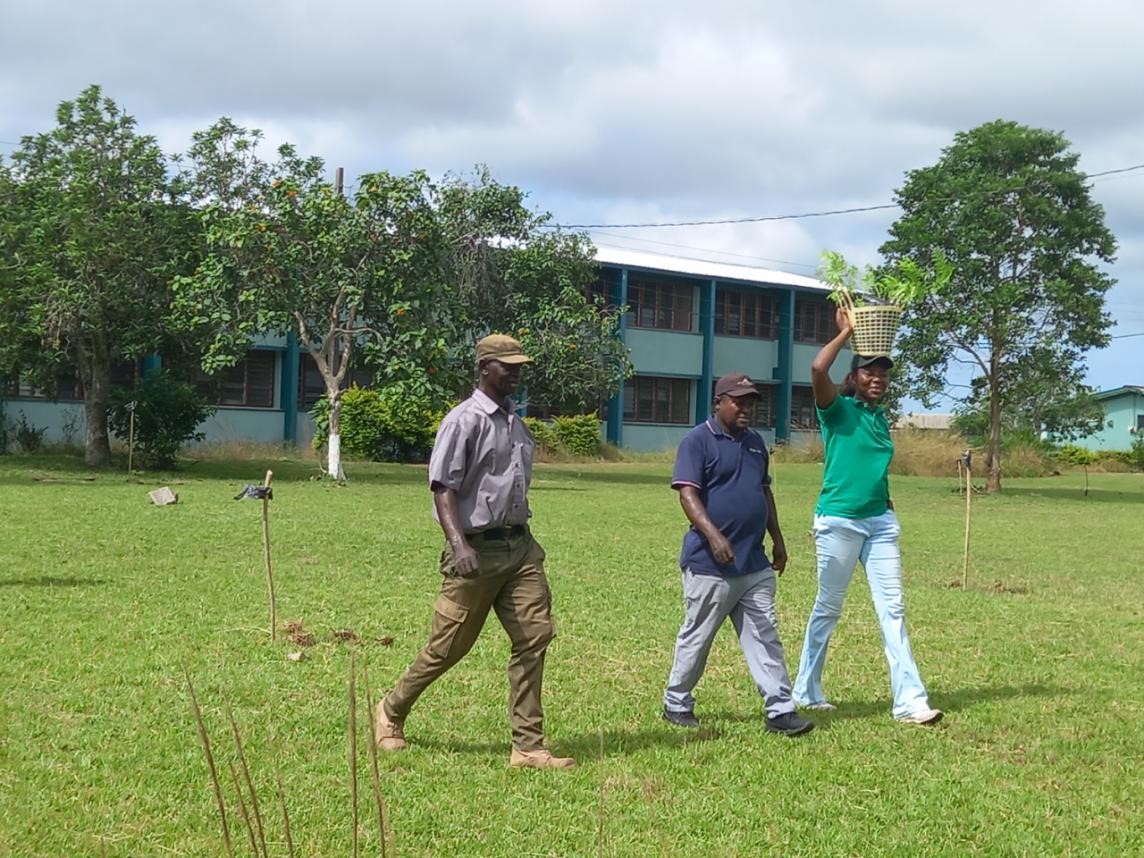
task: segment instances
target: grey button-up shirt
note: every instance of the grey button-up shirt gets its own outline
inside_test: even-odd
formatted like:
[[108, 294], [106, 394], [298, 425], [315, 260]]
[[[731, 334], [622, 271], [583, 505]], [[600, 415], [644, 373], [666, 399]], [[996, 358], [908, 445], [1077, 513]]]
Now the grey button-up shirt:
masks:
[[461, 525], [467, 533], [494, 527], [527, 523], [530, 514], [526, 494], [531, 480], [534, 449], [534, 439], [522, 420], [512, 413], [512, 402], [507, 412], [478, 388], [472, 395], [449, 412], [440, 424], [429, 463], [429, 485], [454, 490], [457, 494]]

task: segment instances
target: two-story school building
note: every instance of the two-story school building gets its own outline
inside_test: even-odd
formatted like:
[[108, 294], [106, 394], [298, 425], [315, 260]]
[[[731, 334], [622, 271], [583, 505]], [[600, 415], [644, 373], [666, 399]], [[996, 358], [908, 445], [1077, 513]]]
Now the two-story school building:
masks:
[[596, 292], [629, 309], [622, 322], [622, 336], [632, 355], [635, 374], [606, 408], [606, 438], [618, 446], [643, 452], [674, 447], [689, 428], [710, 415], [715, 379], [728, 372], [744, 372], [761, 385], [755, 427], [772, 443], [791, 443], [817, 433], [818, 427], [810, 379], [810, 364], [818, 350], [835, 335], [835, 305], [827, 299], [828, 287], [811, 277], [743, 265], [710, 262], [638, 251], [597, 248], [600, 275]]
[[[714, 381], [726, 372], [744, 372], [761, 385], [756, 427], [770, 442], [786, 443], [817, 431], [809, 368], [816, 351], [834, 335], [834, 306], [826, 299], [827, 287], [810, 277], [742, 265], [724, 264], [644, 252], [598, 248], [599, 277], [592, 291], [612, 303], [629, 307], [621, 323], [622, 337], [632, 356], [635, 374], [605, 407], [603, 435], [615, 445], [642, 452], [673, 448], [687, 430], [710, 414]], [[243, 360], [212, 379], [199, 379], [218, 409], [201, 427], [208, 443], [261, 442], [307, 445], [314, 426], [308, 412], [325, 391], [313, 359], [301, 351], [294, 336], [259, 338]], [[62, 379], [54, 400], [16, 380], [3, 392], [5, 422], [46, 429], [47, 442], [83, 442], [82, 392], [73, 378]], [[118, 367], [117, 383], [129, 383], [133, 373], [161, 362], [154, 356], [137, 367]], [[352, 381], [368, 385], [369, 375], [361, 372]]]

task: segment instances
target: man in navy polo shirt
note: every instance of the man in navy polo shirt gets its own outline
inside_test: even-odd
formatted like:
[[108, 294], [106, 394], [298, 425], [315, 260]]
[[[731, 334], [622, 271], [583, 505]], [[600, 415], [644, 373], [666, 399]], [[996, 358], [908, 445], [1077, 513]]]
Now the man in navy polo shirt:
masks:
[[[664, 698], [664, 718], [677, 726], [698, 728], [692, 691], [702, 675], [716, 632], [730, 615], [753, 679], [766, 705], [766, 730], [794, 737], [810, 731], [814, 725], [796, 714], [775, 612], [776, 575], [785, 569], [787, 555], [771, 492], [766, 446], [761, 436], [749, 428], [758, 396], [756, 385], [742, 372], [723, 376], [716, 382], [714, 415], [687, 434], [678, 449], [672, 482], [691, 526], [685, 535], [680, 560], [686, 616], [676, 641], [673, 664]], [[764, 531], [771, 535], [774, 563], [769, 562], [763, 549]]]

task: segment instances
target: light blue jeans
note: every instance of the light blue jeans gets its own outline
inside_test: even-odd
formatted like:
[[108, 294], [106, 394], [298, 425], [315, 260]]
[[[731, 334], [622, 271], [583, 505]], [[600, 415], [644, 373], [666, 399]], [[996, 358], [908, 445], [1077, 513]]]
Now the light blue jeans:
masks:
[[893, 511], [889, 510], [884, 514], [873, 518], [853, 519], [830, 516], [815, 516], [813, 526], [817, 555], [818, 593], [808, 624], [793, 694], [800, 706], [826, 702], [822, 686], [822, 676], [830, 637], [841, 615], [844, 599], [857, 562], [861, 560], [866, 572], [890, 670], [894, 717], [901, 718], [928, 708], [927, 695], [912, 653], [905, 625], [899, 544], [900, 526]]
[[775, 717], [795, 710], [782, 644], [779, 638], [775, 605], [776, 577], [774, 570], [769, 568], [737, 577], [697, 574], [686, 568], [682, 574], [685, 617], [677, 638], [671, 671], [664, 697], [664, 709], [676, 712], [692, 712], [696, 703], [692, 692], [702, 676], [716, 634], [728, 616], [732, 621], [751, 676], [763, 700], [768, 717]]

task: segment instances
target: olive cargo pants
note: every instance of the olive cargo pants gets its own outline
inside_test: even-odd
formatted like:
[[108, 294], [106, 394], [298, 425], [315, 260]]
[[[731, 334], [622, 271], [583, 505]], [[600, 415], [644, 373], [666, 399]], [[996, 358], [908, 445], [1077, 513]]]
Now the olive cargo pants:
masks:
[[479, 572], [473, 578], [461, 578], [452, 572], [452, 553], [448, 545], [442, 555], [441, 570], [444, 577], [436, 603], [428, 642], [385, 700], [386, 713], [391, 719], [404, 720], [423, 691], [467, 654], [479, 636], [491, 608], [495, 611], [512, 644], [508, 673], [510, 689], [509, 714], [514, 748], [525, 751], [543, 748], [542, 678], [546, 648], [556, 634], [552, 620], [550, 591], [543, 571], [544, 551], [526, 528], [520, 535], [488, 540], [479, 534], [468, 537], [478, 554]]

